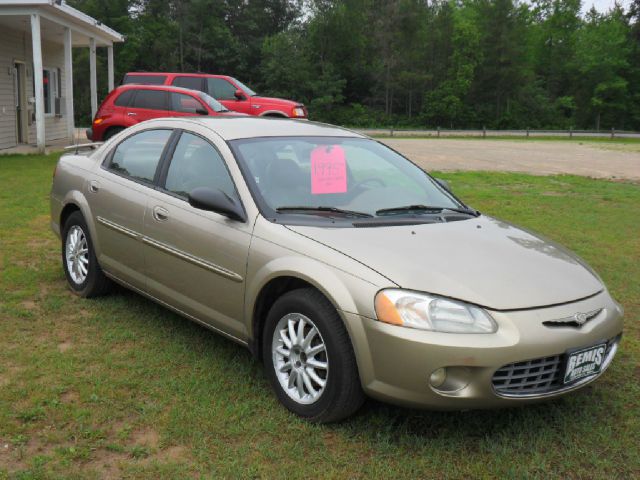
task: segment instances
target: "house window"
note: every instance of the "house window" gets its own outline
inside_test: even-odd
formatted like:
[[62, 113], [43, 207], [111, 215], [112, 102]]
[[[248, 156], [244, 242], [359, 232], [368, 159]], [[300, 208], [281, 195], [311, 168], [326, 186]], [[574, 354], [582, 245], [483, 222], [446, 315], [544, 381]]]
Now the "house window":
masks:
[[44, 105], [45, 115], [53, 116], [56, 112], [56, 99], [60, 97], [60, 84], [59, 80], [60, 74], [60, 69], [44, 68], [43, 71], [43, 79]]

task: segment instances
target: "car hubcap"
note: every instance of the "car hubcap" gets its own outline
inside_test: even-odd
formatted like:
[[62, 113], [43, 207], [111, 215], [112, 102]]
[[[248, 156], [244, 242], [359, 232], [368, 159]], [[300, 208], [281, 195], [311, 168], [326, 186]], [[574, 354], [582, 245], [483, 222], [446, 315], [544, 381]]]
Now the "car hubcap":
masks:
[[89, 263], [88, 246], [86, 237], [82, 229], [78, 225], [73, 225], [67, 234], [65, 253], [67, 265], [67, 269], [73, 282], [79, 285], [85, 281], [87, 276]]
[[281, 386], [290, 398], [301, 404], [310, 404], [316, 402], [324, 391], [328, 377], [329, 368], [326, 346], [318, 329], [310, 319], [302, 314], [293, 313], [287, 315], [280, 319], [273, 334], [272, 345], [272, 357], [276, 375]]

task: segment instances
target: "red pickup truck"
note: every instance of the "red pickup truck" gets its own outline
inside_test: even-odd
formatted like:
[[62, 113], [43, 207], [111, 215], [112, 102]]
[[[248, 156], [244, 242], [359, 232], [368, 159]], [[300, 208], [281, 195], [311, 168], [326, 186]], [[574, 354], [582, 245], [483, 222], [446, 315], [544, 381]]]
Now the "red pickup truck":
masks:
[[210, 95], [230, 110], [256, 116], [266, 116], [300, 118], [307, 118], [307, 110], [303, 104], [289, 100], [257, 96], [255, 92], [238, 80], [229, 76], [198, 73], [172, 73], [130, 72], [125, 75], [122, 84], [169, 85], [197, 90], [199, 90]]

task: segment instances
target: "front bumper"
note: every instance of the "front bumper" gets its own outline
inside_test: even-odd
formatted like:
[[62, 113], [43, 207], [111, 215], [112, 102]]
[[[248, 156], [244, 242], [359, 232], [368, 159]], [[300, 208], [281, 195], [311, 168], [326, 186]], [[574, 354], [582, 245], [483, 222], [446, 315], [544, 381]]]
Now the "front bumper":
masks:
[[[616, 348], [611, 349], [611, 354], [603, 364], [601, 373], [566, 386], [561, 385], [555, 390], [536, 394], [502, 395], [493, 386], [493, 376], [497, 370], [509, 364], [546, 357], [563, 356], [566, 351], [599, 343], [603, 341], [617, 342], [622, 331], [622, 312], [606, 290], [593, 298], [565, 305], [524, 311], [490, 312], [500, 327], [496, 334], [448, 334], [424, 331], [391, 325], [352, 314], [345, 314], [352, 337], [364, 390], [370, 396], [388, 402], [408, 406], [447, 410], [511, 406], [558, 396], [577, 389], [596, 379], [607, 368], [615, 354]], [[577, 312], [586, 312], [601, 308], [602, 312], [580, 328], [543, 326], [543, 321], [569, 317]], [[431, 373], [441, 368], [446, 368], [446, 381], [436, 388], [430, 382]]]
[[85, 131], [86, 136], [88, 140], [93, 141], [93, 132], [92, 128], [87, 128]]

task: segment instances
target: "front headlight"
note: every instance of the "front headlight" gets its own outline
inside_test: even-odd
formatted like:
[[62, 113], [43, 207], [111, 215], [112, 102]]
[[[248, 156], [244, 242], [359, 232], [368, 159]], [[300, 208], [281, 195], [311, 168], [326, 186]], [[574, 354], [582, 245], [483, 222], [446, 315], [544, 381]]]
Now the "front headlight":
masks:
[[294, 107], [292, 112], [294, 117], [304, 117], [305, 115], [304, 109], [301, 107]]
[[478, 307], [462, 302], [425, 294], [396, 289], [388, 289], [378, 292], [375, 298], [375, 308], [378, 319], [383, 322], [418, 329], [449, 333], [493, 333], [497, 331], [497, 325], [489, 313]]

